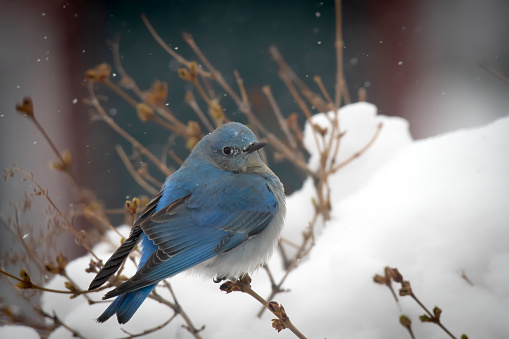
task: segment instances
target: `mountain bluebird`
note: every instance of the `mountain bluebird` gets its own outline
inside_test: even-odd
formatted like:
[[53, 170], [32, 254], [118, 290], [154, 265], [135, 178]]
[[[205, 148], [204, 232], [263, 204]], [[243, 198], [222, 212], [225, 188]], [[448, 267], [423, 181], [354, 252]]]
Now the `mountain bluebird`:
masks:
[[116, 313], [119, 324], [124, 324], [129, 320], [159, 282], [186, 270], [190, 269], [216, 281], [237, 278], [256, 269], [270, 257], [276, 245], [283, 226], [286, 211], [283, 185], [278, 178], [262, 161], [257, 151], [267, 144], [258, 141], [250, 129], [239, 123], [231, 122], [221, 126], [200, 141], [179, 169], [166, 179], [161, 191], [148, 204], [135, 223], [128, 238], [109, 259], [91, 283], [89, 290], [96, 289], [107, 281], [119, 268], [140, 240], [142, 246], [140, 263], [136, 274], [118, 287], [108, 292], [103, 299], [118, 297], [96, 321], [104, 322]]

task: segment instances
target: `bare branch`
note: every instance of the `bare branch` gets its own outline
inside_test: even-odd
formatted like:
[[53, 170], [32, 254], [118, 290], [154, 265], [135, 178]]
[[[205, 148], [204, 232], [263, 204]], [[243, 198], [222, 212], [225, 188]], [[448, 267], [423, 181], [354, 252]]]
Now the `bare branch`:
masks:
[[122, 147], [122, 146], [118, 144], [114, 146], [117, 152], [124, 165], [133, 179], [149, 193], [155, 196], [158, 192], [158, 190], [143, 179], [140, 175], [135, 169]]

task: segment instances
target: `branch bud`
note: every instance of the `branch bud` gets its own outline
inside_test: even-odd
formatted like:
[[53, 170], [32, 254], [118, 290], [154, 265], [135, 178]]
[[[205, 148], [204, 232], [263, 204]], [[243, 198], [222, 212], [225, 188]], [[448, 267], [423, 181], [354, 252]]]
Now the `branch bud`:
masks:
[[98, 65], [94, 68], [86, 71], [85, 74], [85, 78], [90, 81], [100, 82], [104, 82], [107, 78], [109, 78], [111, 71], [111, 66], [105, 63], [101, 63], [103, 64]]
[[409, 281], [402, 281], [401, 283], [402, 287], [399, 290], [399, 294], [400, 296], [404, 296], [413, 295], [413, 292]]
[[33, 103], [31, 98], [29, 97], [25, 97], [22, 102], [23, 103], [17, 103], [16, 106], [16, 110], [19, 112], [24, 114], [29, 117], [33, 119], [34, 117]]
[[139, 119], [143, 122], [145, 122], [154, 118], [154, 112], [152, 108], [148, 105], [144, 103], [140, 103], [136, 105], [136, 108]]

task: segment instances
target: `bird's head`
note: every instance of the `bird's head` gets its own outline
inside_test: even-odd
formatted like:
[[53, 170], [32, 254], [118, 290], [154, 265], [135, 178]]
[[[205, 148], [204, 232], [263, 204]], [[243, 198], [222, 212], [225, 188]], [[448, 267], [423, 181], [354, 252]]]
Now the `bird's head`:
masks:
[[244, 172], [256, 172], [262, 170], [266, 167], [262, 161], [257, 151], [268, 144], [264, 142], [259, 142], [251, 130], [245, 125], [235, 122], [230, 122], [219, 127], [197, 144], [193, 153], [196, 151], [209, 158], [215, 166], [224, 170], [237, 173]]

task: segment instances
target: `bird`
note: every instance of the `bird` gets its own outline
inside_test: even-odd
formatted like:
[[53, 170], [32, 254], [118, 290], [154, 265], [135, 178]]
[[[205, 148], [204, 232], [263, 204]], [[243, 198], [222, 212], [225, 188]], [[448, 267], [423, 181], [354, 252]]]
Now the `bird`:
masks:
[[267, 142], [260, 142], [247, 126], [236, 122], [228, 122], [202, 138], [196, 145], [179, 169], [166, 179], [159, 193], [151, 199], [133, 225], [129, 236], [103, 266], [89, 286], [90, 291], [102, 286], [121, 266], [132, 250], [141, 242], [141, 257], [137, 271], [132, 277], [114, 289], [106, 293], [103, 299], [116, 298], [96, 320], [101, 324], [116, 314], [119, 325], [127, 323], [160, 281], [174, 276], [182, 271], [189, 271], [218, 282], [227, 279], [235, 280], [247, 273], [251, 273], [268, 260], [274, 251], [283, 228], [286, 211], [284, 187], [280, 180], [261, 159], [258, 150], [266, 146]]

